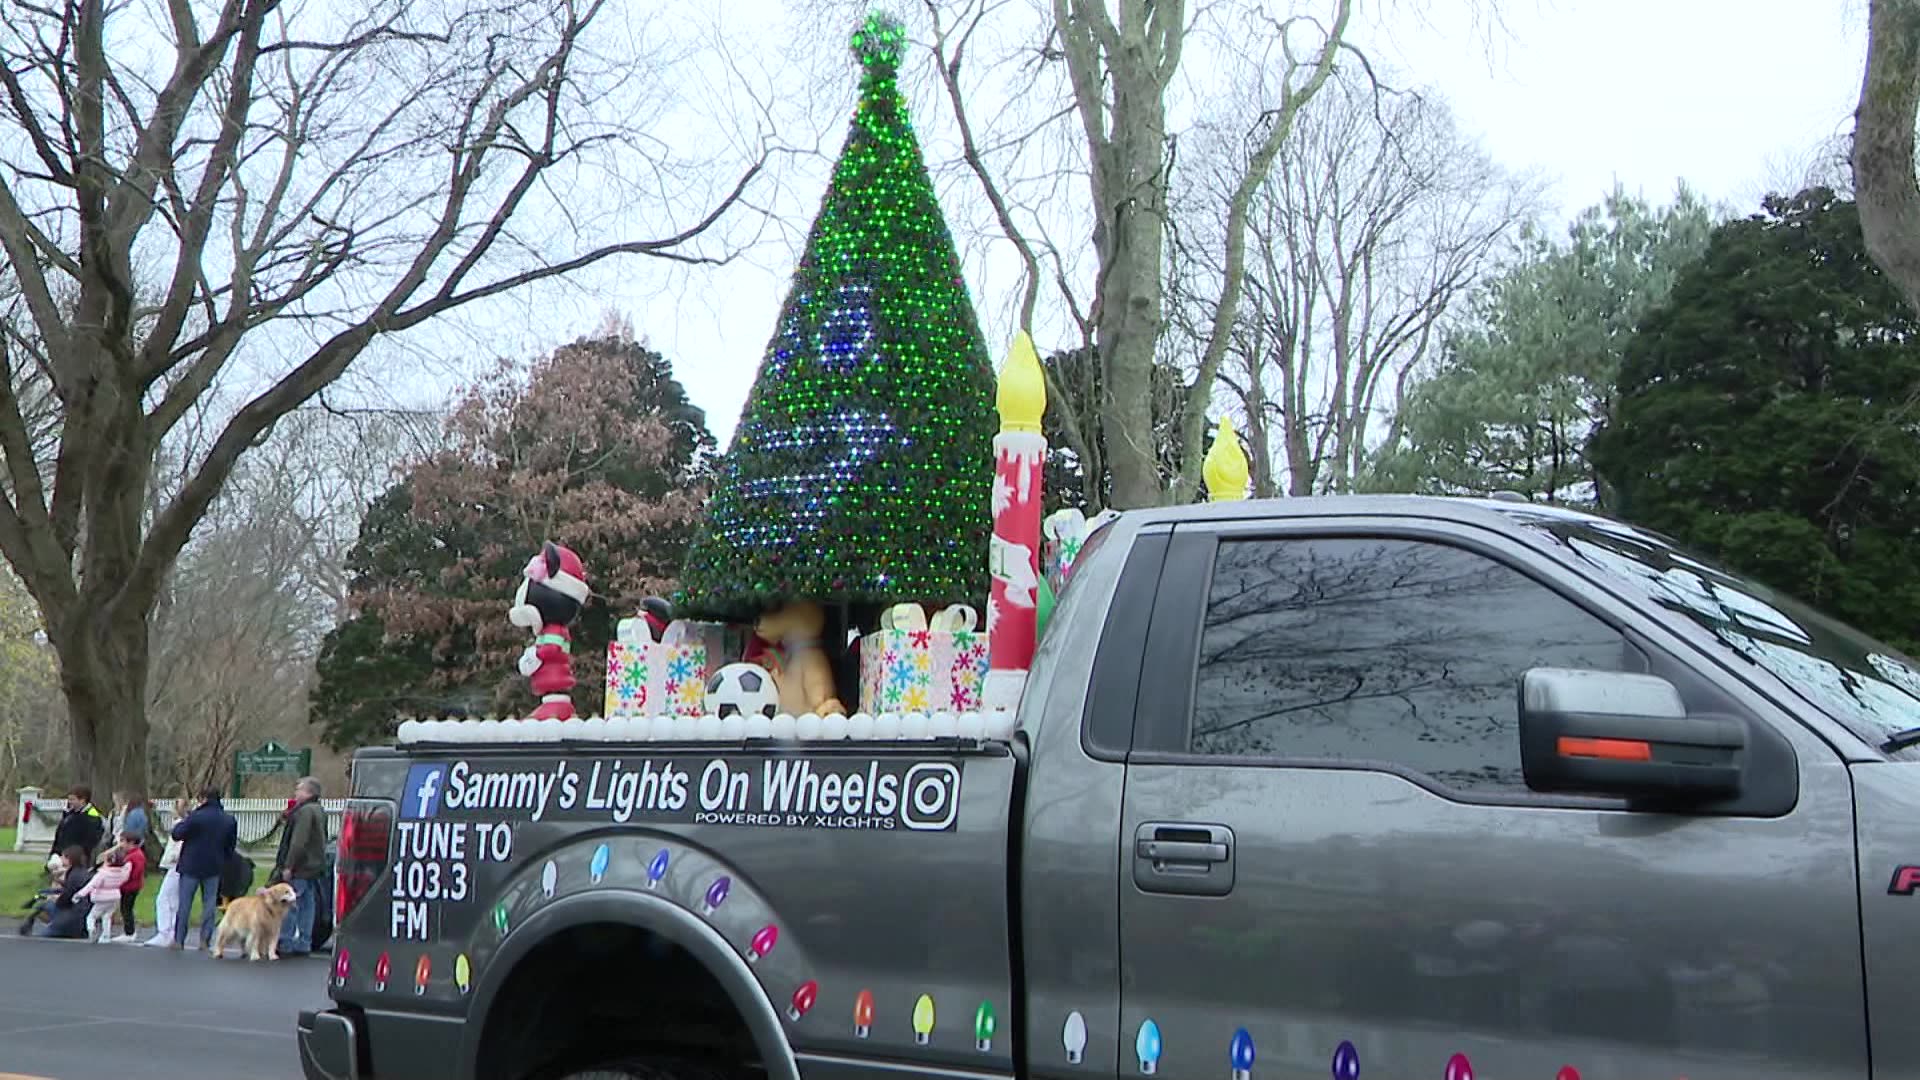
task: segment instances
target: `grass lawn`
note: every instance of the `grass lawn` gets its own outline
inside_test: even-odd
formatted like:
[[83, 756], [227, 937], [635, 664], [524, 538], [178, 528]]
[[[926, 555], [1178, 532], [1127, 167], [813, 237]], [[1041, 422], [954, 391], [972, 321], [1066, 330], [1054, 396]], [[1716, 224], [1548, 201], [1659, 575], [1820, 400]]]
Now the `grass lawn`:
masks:
[[9, 826], [0, 828], [0, 853], [11, 852], [16, 838], [17, 827]]
[[[45, 867], [34, 861], [0, 860], [0, 933], [13, 933], [17, 928], [19, 919], [24, 913], [23, 904], [46, 880]], [[136, 919], [140, 927], [150, 930], [154, 923], [154, 909], [159, 877], [155, 875], [149, 878], [136, 902]], [[10, 841], [4, 850], [11, 850]]]

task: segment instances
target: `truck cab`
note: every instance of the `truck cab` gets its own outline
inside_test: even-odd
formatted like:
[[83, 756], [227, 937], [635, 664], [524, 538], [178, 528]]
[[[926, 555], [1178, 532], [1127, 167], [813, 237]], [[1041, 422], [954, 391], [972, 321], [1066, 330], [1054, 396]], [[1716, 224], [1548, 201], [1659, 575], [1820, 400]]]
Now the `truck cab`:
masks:
[[772, 740], [709, 725], [663, 738], [594, 722], [424, 730], [400, 746], [361, 752], [341, 855], [335, 1008], [300, 1018], [301, 1055], [308, 1077], [887, 1076], [1102, 1078], [1156, 1076], [1612, 1080], [1920, 1077], [1920, 1040], [1901, 1019], [1920, 866], [1920, 672], [1897, 652], [1642, 531], [1582, 513], [1491, 501], [1393, 497], [1239, 502], [1126, 513], [1091, 537], [1047, 629], [1010, 731], [977, 717], [924, 718], [908, 738]]

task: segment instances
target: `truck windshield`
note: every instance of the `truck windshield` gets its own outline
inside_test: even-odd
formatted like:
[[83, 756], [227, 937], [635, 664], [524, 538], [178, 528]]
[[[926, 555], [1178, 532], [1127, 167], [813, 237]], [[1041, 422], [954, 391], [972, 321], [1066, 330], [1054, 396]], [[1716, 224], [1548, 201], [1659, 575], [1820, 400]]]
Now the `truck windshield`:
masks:
[[[1661, 606], [1694, 622], [1738, 655], [1775, 676], [1869, 743], [1879, 747], [1894, 735], [1920, 727], [1920, 666], [1902, 653], [1761, 584], [1738, 577], [1690, 555], [1662, 537], [1621, 524], [1585, 517], [1535, 516], [1519, 510], [1512, 515], [1553, 540], [1559, 547]], [[1911, 747], [1894, 751], [1894, 757], [1920, 761], [1920, 753]]]

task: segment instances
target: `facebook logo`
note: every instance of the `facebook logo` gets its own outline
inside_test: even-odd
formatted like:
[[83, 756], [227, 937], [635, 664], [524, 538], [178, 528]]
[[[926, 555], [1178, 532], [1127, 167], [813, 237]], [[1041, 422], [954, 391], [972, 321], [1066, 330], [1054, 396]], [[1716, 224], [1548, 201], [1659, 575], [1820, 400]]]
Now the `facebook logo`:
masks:
[[440, 805], [446, 770], [443, 764], [418, 764], [409, 768], [402, 795], [402, 817], [408, 819], [431, 818], [437, 816]]

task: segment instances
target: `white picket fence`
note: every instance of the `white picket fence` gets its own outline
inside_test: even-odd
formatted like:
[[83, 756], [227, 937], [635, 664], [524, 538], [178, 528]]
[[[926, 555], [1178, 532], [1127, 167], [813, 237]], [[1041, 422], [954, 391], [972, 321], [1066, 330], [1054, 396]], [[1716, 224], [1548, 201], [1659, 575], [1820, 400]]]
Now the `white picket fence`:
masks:
[[[18, 826], [13, 847], [15, 851], [41, 851], [49, 848], [65, 806], [61, 793], [28, 787], [19, 789], [14, 821]], [[285, 799], [236, 799], [223, 801], [224, 808], [235, 817], [241, 846], [256, 845], [274, 836], [286, 807]], [[329, 839], [337, 838], [347, 799], [322, 799], [327, 818]], [[171, 806], [156, 803], [152, 811], [158, 827], [163, 830], [170, 829], [174, 819]]]

